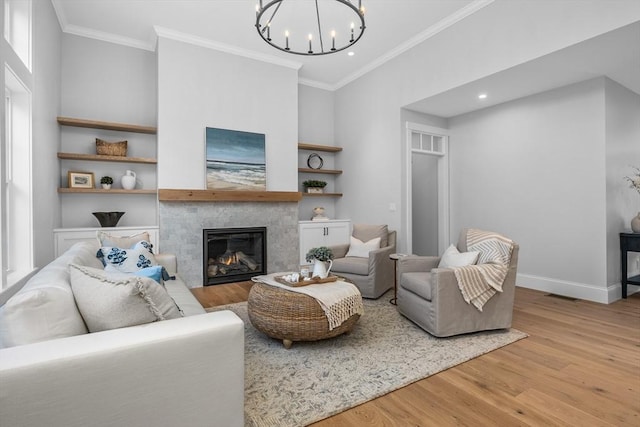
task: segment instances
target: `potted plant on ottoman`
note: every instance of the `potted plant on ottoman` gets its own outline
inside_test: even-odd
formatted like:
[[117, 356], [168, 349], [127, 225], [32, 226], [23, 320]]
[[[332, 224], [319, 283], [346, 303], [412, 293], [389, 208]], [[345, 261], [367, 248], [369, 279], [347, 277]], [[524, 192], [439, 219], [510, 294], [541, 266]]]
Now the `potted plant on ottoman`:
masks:
[[307, 180], [303, 182], [303, 185], [306, 189], [307, 193], [323, 193], [324, 189], [324, 188], [327, 184], [327, 182], [318, 180]]
[[[313, 268], [312, 277], [318, 277], [322, 279], [326, 278], [329, 274], [332, 264], [333, 254], [331, 249], [327, 247], [323, 246], [321, 247], [313, 248], [308, 251], [305, 257], [307, 262], [313, 262]], [[326, 263], [329, 262], [329, 266], [327, 269]]]
[[112, 184], [113, 184], [113, 178], [109, 176], [103, 176], [100, 181], [103, 189], [108, 190], [110, 189]]

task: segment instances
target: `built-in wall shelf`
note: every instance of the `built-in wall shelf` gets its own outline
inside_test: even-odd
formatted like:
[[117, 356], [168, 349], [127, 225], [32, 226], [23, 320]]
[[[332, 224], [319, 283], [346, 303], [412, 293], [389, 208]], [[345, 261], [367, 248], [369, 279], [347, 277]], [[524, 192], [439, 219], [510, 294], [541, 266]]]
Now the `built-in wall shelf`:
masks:
[[331, 146], [312, 144], [300, 142], [299, 144], [298, 142], [298, 149], [305, 150], [315, 151], [334, 152], [338, 152], [342, 151], [342, 147]]
[[[299, 185], [303, 185], [304, 176], [300, 176], [300, 174], [315, 174], [334, 175], [326, 178], [330, 184], [334, 184], [337, 175], [341, 175], [344, 171], [335, 169], [326, 169], [322, 168], [323, 160], [320, 158], [319, 168], [315, 169], [310, 167], [298, 167], [299, 179]], [[330, 153], [329, 158], [334, 154], [342, 151], [342, 147], [314, 144], [299, 142], [298, 145], [298, 150], [315, 151]], [[303, 192], [301, 197], [308, 198], [317, 198], [319, 197], [332, 198], [343, 197], [342, 193], [333, 192], [313, 193]], [[315, 155], [318, 157], [317, 153], [311, 153], [307, 162], [307, 166], [313, 166], [309, 164], [311, 157]], [[329, 185], [328, 189], [332, 189], [333, 185]]]
[[57, 156], [60, 159], [72, 160], [95, 161], [114, 162], [129, 163], [152, 164], [157, 164], [157, 159], [153, 158], [137, 157], [116, 156], [92, 154], [70, 153], [58, 152]]
[[57, 120], [60, 125], [68, 126], [89, 128], [120, 131], [129, 132], [149, 134], [157, 134], [157, 129], [156, 127], [127, 124], [83, 119], [64, 117], [58, 116]]
[[307, 173], [328, 174], [342, 174], [343, 172], [342, 170], [324, 169], [320, 169], [302, 168], [298, 168], [298, 172], [303, 173]]
[[114, 194], [121, 195], [126, 194], [126, 195], [157, 194], [157, 190], [153, 189], [135, 189], [131, 190], [121, 189], [112, 189], [114, 188], [108, 190], [95, 188], [58, 188], [58, 193], [81, 193], [88, 194], [86, 193], [101, 194]]

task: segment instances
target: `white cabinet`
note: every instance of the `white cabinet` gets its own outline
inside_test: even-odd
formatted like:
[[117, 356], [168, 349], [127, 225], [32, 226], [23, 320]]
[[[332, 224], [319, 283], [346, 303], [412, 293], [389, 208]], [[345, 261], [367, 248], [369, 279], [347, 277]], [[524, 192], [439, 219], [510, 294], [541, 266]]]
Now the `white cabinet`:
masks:
[[55, 257], [59, 256], [77, 242], [96, 239], [96, 231], [101, 230], [113, 235], [120, 236], [129, 236], [147, 231], [154, 249], [154, 253], [159, 253], [159, 248], [158, 244], [159, 238], [159, 226], [150, 226], [148, 227], [123, 227], [101, 228], [76, 228], [54, 229]]
[[349, 243], [351, 232], [350, 220], [329, 220], [325, 221], [299, 221], [300, 250], [300, 265], [310, 264], [305, 260], [306, 253], [312, 248], [322, 246], [330, 246], [340, 244]]

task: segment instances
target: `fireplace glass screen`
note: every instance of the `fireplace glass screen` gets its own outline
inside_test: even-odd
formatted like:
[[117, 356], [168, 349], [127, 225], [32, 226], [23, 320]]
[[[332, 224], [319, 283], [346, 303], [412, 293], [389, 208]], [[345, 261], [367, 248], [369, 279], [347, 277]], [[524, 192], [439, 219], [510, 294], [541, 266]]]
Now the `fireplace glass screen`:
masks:
[[266, 227], [254, 227], [252, 228], [241, 228], [207, 229], [203, 230], [203, 242], [204, 286], [249, 280], [251, 277], [266, 273]]

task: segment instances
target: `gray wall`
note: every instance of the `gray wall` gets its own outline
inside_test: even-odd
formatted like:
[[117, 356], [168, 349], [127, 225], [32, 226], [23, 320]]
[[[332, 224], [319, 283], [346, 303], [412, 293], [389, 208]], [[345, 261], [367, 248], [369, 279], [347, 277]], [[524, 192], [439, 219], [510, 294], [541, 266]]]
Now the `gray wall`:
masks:
[[[606, 178], [607, 282], [610, 286], [621, 281], [619, 241], [619, 232], [623, 230], [630, 231], [630, 219], [640, 211], [640, 195], [635, 190], [628, 188], [628, 182], [623, 180], [623, 176], [631, 176], [636, 172], [631, 166], [640, 167], [640, 96], [611, 80], [606, 78], [605, 83], [606, 131]], [[630, 273], [639, 273], [640, 254], [630, 253], [628, 267]], [[638, 288], [630, 287], [630, 292]]]
[[[298, 88], [298, 140], [305, 143], [335, 146], [342, 146], [339, 142], [334, 139], [334, 93], [330, 91], [300, 84]], [[325, 215], [331, 219], [349, 219], [347, 218], [337, 218], [335, 209], [336, 199], [329, 197], [324, 198], [308, 197], [302, 199], [299, 204], [299, 220], [308, 220], [313, 216], [313, 207], [320, 206], [325, 208]], [[301, 184], [305, 180], [312, 179], [325, 181], [329, 184], [325, 187], [327, 192], [340, 191], [341, 176], [316, 174], [299, 174], [299, 191], [305, 191]], [[341, 153], [316, 152], [323, 158], [323, 169], [341, 169]], [[307, 161], [310, 151], [305, 150], [298, 152], [298, 166], [307, 168]]]
[[[143, 50], [68, 34], [64, 34], [62, 40], [61, 116], [151, 126], [157, 126], [157, 62], [155, 53]], [[156, 196], [149, 195], [61, 194], [61, 228], [98, 227], [99, 223], [90, 212], [97, 211], [126, 211], [117, 226], [154, 226], [158, 224]], [[128, 140], [127, 156], [156, 158], [157, 154], [157, 137], [153, 135], [71, 127], [63, 126], [57, 132], [61, 133], [61, 151], [95, 154], [95, 137], [110, 141]], [[153, 189], [157, 187], [156, 165], [108, 162], [83, 162], [64, 160], [60, 162], [59, 175], [55, 181], [56, 185], [67, 186], [67, 170], [94, 172], [97, 184], [101, 176], [108, 175], [114, 179], [113, 188], [121, 188], [120, 179], [128, 169], [135, 171], [138, 177], [137, 188]]]
[[[479, 79], [636, 21], [639, 13], [638, 4], [633, 2], [619, 2], [614, 9], [603, 2], [581, 2], [579, 6], [572, 2], [496, 1], [335, 92], [335, 138], [346, 146], [341, 159], [348, 166], [342, 179], [342, 189], [348, 196], [337, 202], [337, 214], [357, 222], [386, 223], [404, 233], [404, 223], [402, 211], [390, 212], [389, 202], [400, 206], [402, 190], [402, 152], [398, 149], [401, 139], [401, 108], [411, 103]], [[585, 229], [596, 226], [601, 229], [591, 238], [598, 267], [586, 267], [595, 276], [587, 278], [581, 267], [574, 267], [575, 273], [562, 272], [561, 277], [574, 276], [596, 287], [597, 298], [607, 299], [605, 258], [606, 246], [605, 227], [604, 146], [600, 146], [600, 164], [589, 157], [584, 169], [596, 168], [583, 174], [594, 173], [601, 177], [596, 184], [590, 176], [584, 179], [594, 186], [589, 189], [573, 187], [567, 196], [572, 200], [578, 192], [583, 200], [592, 201], [587, 219], [581, 227]], [[451, 237], [456, 236], [466, 216], [483, 216], [481, 209], [462, 213], [452, 202]], [[515, 238], [541, 219], [530, 214], [521, 219]], [[536, 262], [525, 260], [524, 265], [531, 275], [542, 275], [545, 271], [531, 271]], [[561, 247], [567, 239], [560, 234], [547, 244]], [[452, 159], [451, 180], [459, 183], [465, 181], [456, 175], [455, 163]], [[599, 131], [604, 139], [604, 119], [600, 118]], [[530, 167], [545, 170], [543, 162]], [[518, 193], [515, 185], [506, 196]], [[461, 189], [452, 184], [451, 195]], [[540, 22], [544, 22], [544, 31], [540, 30]], [[523, 246], [523, 258], [528, 248]], [[401, 241], [399, 250], [405, 250]]]
[[500, 232], [512, 238], [521, 245], [518, 269], [518, 284], [551, 291], [555, 285], [564, 287], [564, 293], [570, 292], [569, 287], [580, 287], [602, 300], [606, 300], [606, 282], [605, 278], [606, 236], [604, 203], [605, 191], [605, 165], [603, 154], [605, 146], [604, 79], [600, 78], [521, 99], [450, 119], [451, 185], [451, 228], [455, 231], [468, 226]]
[[59, 198], [57, 192], [58, 182], [56, 178], [58, 174], [58, 166], [56, 160], [56, 153], [59, 147], [59, 130], [55, 119], [60, 107], [60, 95], [61, 31], [51, 2], [32, 2], [34, 22], [33, 29], [33, 118], [32, 127], [33, 131], [32, 170], [34, 251], [34, 264], [41, 267], [54, 258], [53, 236], [51, 230], [60, 224]]

